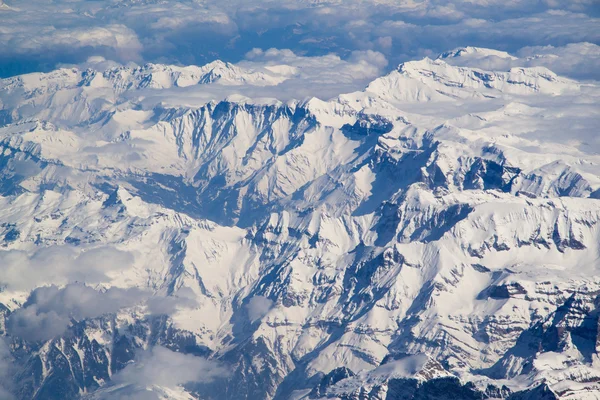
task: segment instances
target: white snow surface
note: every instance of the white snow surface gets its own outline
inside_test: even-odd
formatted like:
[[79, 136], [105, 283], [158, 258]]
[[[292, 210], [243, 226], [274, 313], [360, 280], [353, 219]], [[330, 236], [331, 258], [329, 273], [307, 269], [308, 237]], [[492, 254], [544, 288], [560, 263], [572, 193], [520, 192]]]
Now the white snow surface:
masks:
[[[469, 48], [452, 51], [437, 58], [408, 62], [359, 91], [328, 100], [283, 101], [249, 98], [235, 92], [238, 85], [275, 86], [294, 71], [284, 66], [256, 72], [218, 61], [201, 67], [152, 66], [111, 68], [104, 71], [67, 69], [0, 80], [0, 162], [2, 181], [0, 204], [0, 262], [7, 265], [18, 256], [30, 260], [21, 267], [34, 276], [42, 268], [53, 269], [52, 260], [41, 267], [34, 256], [42, 248], [77, 255], [103, 246], [131, 254], [130, 265], [109, 266], [94, 275], [96, 287], [145, 288], [158, 295], [190, 295], [196, 304], [180, 306], [168, 317], [175, 328], [188, 331], [218, 359], [239, 347], [237, 324], [246, 323], [245, 342], [264, 344], [264, 352], [255, 356], [252, 369], [261, 372], [272, 358], [270, 397], [281, 382], [300, 377], [292, 386], [298, 398], [305, 378], [320, 376], [342, 366], [358, 374], [329, 388], [333, 397], [394, 378], [417, 376], [429, 361], [445, 365], [439, 376], [453, 375], [482, 386], [491, 382], [521, 390], [545, 382], [565, 399], [598, 398], [600, 373], [596, 349], [589, 355], [576, 335], [600, 290], [600, 91], [596, 84], [572, 81], [541, 67], [493, 71], [453, 66], [443, 61], [449, 57], [512, 56], [492, 50]], [[31, 289], [44, 284], [67, 285], [78, 275], [66, 268], [28, 283], [0, 273], [0, 302], [13, 311], [21, 307]], [[520, 335], [532, 327], [570, 326], [554, 351], [535, 351], [526, 358], [515, 351]], [[190, 104], [189, 97], [207, 85], [227, 86], [229, 100]], [[257, 321], [248, 323], [245, 306], [253, 296], [263, 296], [273, 302]], [[192, 399], [194, 394], [180, 387], [151, 389], [168, 399]], [[380, 364], [391, 353], [410, 353], [410, 358]], [[123, 310], [121, 318], [135, 319], [142, 311]], [[124, 388], [105, 386], [92, 399]], [[101, 342], [102, 333], [89, 332]]]

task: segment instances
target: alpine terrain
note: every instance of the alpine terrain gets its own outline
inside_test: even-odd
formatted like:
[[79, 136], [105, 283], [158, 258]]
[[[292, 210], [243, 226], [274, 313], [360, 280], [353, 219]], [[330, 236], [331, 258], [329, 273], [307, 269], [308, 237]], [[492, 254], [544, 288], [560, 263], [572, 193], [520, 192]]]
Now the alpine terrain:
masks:
[[[474, 57], [491, 56], [517, 63], [511, 54], [468, 46], [431, 58], [406, 62], [359, 91], [327, 100], [282, 101], [241, 94], [281, 85], [298, 71], [287, 65], [252, 68], [217, 61], [201, 67], [152, 64], [98, 68], [67, 68], [0, 79], [0, 397], [10, 399], [186, 399], [295, 399], [600, 399], [600, 89], [597, 84], [564, 78], [543, 67], [486, 70], [463, 66]], [[206, 93], [223, 93], [217, 100], [206, 100]]]

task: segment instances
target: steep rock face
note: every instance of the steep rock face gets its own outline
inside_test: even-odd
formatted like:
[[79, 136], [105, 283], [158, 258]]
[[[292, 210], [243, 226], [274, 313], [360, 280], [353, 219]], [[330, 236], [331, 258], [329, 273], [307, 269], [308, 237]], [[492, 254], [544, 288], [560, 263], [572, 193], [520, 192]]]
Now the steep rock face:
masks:
[[[223, 362], [230, 372], [213, 381], [147, 389], [175, 399], [338, 398], [442, 398], [447, 392], [462, 398], [570, 398], [599, 392], [597, 369], [600, 218], [599, 156], [583, 144], [587, 136], [575, 129], [573, 141], [563, 142], [562, 129], [577, 119], [579, 127], [590, 125], [599, 118], [592, 100], [596, 86], [582, 86], [541, 69], [486, 71], [452, 66], [442, 60], [462, 55], [460, 51], [439, 59], [410, 62], [361, 91], [329, 101], [280, 102], [224, 101], [195, 106], [137, 102], [132, 93], [146, 90], [158, 99], [163, 91], [211, 83], [267, 84], [268, 77], [221, 63], [185, 68], [153, 65], [97, 71], [62, 70], [1, 81], [4, 122], [0, 130], [0, 237], [7, 274], [2, 280], [0, 325], [16, 359], [14, 380], [19, 398], [104, 398], [136, 389], [113, 379], [142, 350], [158, 346]], [[11, 324], [10, 314], [27, 308], [29, 291], [42, 284], [66, 285], [82, 279], [102, 293], [112, 288], [146, 290], [138, 302], [92, 317], [69, 314], [67, 331], [44, 339], [22, 338]], [[95, 262], [88, 257], [116, 251], [128, 254]], [[39, 259], [58, 260], [55, 272], [47, 273]]]
[[100, 320], [89, 321], [75, 325], [66, 337], [50, 341], [37, 348], [17, 347], [17, 354], [25, 352], [29, 353], [25, 366], [16, 378], [23, 384], [18, 394], [20, 398], [43, 399], [55, 399], [76, 398], [81, 394], [93, 392], [103, 385], [110, 381], [111, 377], [135, 359], [135, 352], [146, 347], [159, 345], [174, 350], [202, 356], [210, 355], [210, 350], [196, 344], [194, 336], [174, 329], [161, 318], [135, 321], [132, 325], [116, 319], [104, 318]]

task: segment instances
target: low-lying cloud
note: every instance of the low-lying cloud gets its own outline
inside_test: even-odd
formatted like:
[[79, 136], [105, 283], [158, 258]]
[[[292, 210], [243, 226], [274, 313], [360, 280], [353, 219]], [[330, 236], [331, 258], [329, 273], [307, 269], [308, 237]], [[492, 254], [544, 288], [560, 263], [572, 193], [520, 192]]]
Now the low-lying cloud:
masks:
[[148, 313], [152, 315], [169, 315], [175, 312], [180, 308], [191, 308], [197, 305], [191, 294], [187, 293], [183, 290], [179, 296], [153, 296], [149, 291], [136, 288], [129, 288], [125, 289], [112, 287], [106, 290], [98, 290], [82, 284], [70, 284], [63, 287], [51, 286], [39, 287], [32, 291], [23, 306], [10, 314], [6, 324], [9, 335], [31, 341], [42, 341], [49, 340], [64, 334], [74, 322], [120, 312], [118, 311], [138, 305], [145, 305]]
[[190, 308], [194, 308], [198, 306], [196, 295], [191, 288], [183, 287], [176, 291], [177, 292], [170, 296], [151, 296], [146, 301], [147, 311], [153, 315], [171, 315], [181, 309]]
[[7, 330], [10, 335], [33, 341], [41, 341], [48, 340], [61, 335], [68, 329], [73, 320], [78, 321], [88, 318], [93, 318], [116, 312], [123, 308], [130, 307], [142, 301], [149, 296], [146, 292], [136, 288], [123, 289], [117, 288], [111, 288], [105, 291], [99, 291], [81, 284], [70, 284], [63, 288], [59, 288], [55, 286], [40, 287], [32, 291], [24, 305], [12, 313], [7, 320]]
[[148, 351], [139, 353], [137, 361], [129, 365], [112, 378], [117, 383], [128, 383], [142, 386], [155, 385], [170, 387], [181, 385], [190, 382], [210, 382], [216, 378], [226, 375], [227, 370], [219, 364], [200, 357], [176, 352], [170, 350], [163, 347], [157, 346]]
[[247, 311], [249, 320], [253, 322], [260, 319], [266, 315], [270, 311], [273, 306], [273, 301], [263, 296], [253, 296], [248, 302], [246, 306]]
[[543, 66], [558, 74], [583, 80], [600, 80], [600, 46], [592, 43], [583, 42], [581, 43], [573, 43], [563, 46], [543, 46], [525, 47], [516, 52], [513, 57], [506, 57], [494, 55], [469, 54], [454, 58], [446, 59], [449, 64], [480, 68], [486, 70], [497, 70], [506, 71], [514, 67], [532, 67]]
[[115, 391], [110, 388], [95, 398], [99, 400], [156, 400], [164, 398], [164, 389], [174, 389], [187, 383], [208, 383], [227, 376], [229, 372], [221, 363], [195, 356], [171, 351], [163, 347], [158, 346], [146, 351], [139, 353], [135, 362], [130, 364], [111, 378], [116, 387]]
[[85, 282], [89, 284], [95, 284], [108, 281], [108, 273], [115, 270], [128, 268], [132, 263], [134, 259], [131, 253], [119, 250], [112, 247], [99, 247], [83, 251], [75, 246], [63, 245], [38, 248], [32, 253], [19, 250], [10, 250], [0, 251], [0, 265], [2, 265], [2, 273], [0, 277], [0, 284], [12, 290], [30, 290], [40, 285], [55, 284], [61, 285], [73, 282]]

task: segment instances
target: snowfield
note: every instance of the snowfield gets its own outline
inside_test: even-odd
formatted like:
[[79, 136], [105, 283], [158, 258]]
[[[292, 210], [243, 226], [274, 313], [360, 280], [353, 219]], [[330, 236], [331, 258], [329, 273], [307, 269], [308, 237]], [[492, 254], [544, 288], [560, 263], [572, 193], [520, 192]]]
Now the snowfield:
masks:
[[200, 68], [152, 64], [99, 70], [72, 68], [0, 79], [0, 331], [3, 335], [0, 359], [8, 366], [0, 385], [20, 399], [318, 399], [412, 399], [424, 391], [462, 398], [600, 399], [600, 107], [600, 87], [561, 77], [542, 67], [489, 71], [459, 65], [478, 56], [516, 58], [499, 51], [469, 47], [445, 53], [437, 58], [406, 62], [360, 91], [330, 99], [281, 100], [251, 96], [257, 89], [277, 86], [297, 73], [291, 65], [251, 69], [217, 61]]

